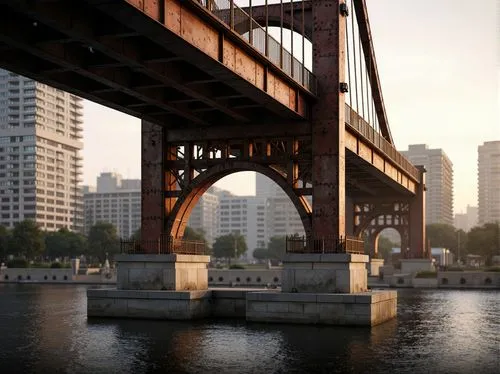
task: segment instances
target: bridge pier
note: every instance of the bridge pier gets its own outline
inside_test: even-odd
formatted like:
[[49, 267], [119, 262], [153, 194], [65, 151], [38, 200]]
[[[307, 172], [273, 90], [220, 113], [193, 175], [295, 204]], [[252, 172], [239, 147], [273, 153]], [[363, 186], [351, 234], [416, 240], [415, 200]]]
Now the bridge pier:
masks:
[[[262, 322], [281, 322], [356, 325], [375, 325], [396, 317], [398, 295], [393, 291], [367, 292], [367, 271], [368, 255], [348, 253], [348, 241], [345, 233], [355, 229], [352, 225], [353, 212], [346, 213], [345, 94], [340, 92], [340, 84], [345, 81], [346, 19], [339, 11], [341, 0], [315, 0], [312, 4], [313, 31], [312, 35], [313, 53], [313, 70], [318, 80], [318, 100], [312, 110], [312, 175], [313, 183], [312, 236], [292, 249], [302, 253], [288, 253], [283, 262], [284, 266], [282, 292], [271, 295], [265, 292], [254, 293], [247, 301], [247, 320]], [[343, 252], [338, 254], [340, 238], [345, 238]], [[350, 199], [347, 206], [353, 204]]]

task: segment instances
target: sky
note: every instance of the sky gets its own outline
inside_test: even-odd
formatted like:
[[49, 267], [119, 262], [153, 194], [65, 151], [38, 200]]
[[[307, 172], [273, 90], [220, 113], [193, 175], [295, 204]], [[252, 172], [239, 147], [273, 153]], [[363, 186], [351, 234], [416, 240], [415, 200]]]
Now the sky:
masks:
[[[367, 0], [367, 4], [384, 100], [390, 127], [397, 149], [406, 150], [409, 144], [426, 143], [431, 148], [442, 148], [451, 160], [454, 168], [454, 213], [462, 213], [467, 205], [477, 206], [477, 147], [485, 141], [500, 140], [500, 97], [499, 93], [500, 73], [500, 62], [497, 57], [500, 40], [497, 15], [497, 0], [482, 0], [476, 3], [464, 0]], [[95, 185], [97, 175], [101, 172], [118, 172], [125, 178], [140, 178], [140, 120], [85, 100], [84, 107], [84, 184]], [[253, 173], [237, 173], [218, 182], [218, 186], [239, 195], [246, 195], [255, 193]]]

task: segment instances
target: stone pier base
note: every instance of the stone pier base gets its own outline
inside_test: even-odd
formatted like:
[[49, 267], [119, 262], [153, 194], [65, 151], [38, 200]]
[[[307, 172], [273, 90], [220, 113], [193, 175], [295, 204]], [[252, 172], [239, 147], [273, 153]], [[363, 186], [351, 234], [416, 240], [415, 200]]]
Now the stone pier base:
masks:
[[370, 292], [343, 294], [305, 293], [257, 292], [247, 293], [246, 316], [246, 321], [282, 323], [340, 325], [363, 326], [372, 326], [380, 324], [396, 317], [397, 313], [397, 291], [374, 291]]
[[125, 255], [124, 254], [115, 256], [118, 268], [117, 277], [117, 288], [120, 290], [168, 290], [185, 291], [204, 290], [208, 289], [208, 270], [207, 266], [210, 260], [210, 256], [175, 254], [158, 255], [150, 254], [141, 254]]
[[211, 307], [210, 303], [211, 295], [211, 291], [143, 291], [108, 289], [89, 289], [87, 292], [87, 315], [90, 317], [107, 317], [130, 318], [156, 319], [179, 320], [187, 320], [205, 318], [211, 316]]

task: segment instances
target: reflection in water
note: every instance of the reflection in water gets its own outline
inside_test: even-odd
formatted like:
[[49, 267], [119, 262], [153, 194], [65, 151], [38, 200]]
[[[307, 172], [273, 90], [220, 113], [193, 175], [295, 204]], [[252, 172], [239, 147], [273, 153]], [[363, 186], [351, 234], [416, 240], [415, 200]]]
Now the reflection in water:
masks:
[[468, 373], [475, 370], [483, 374], [500, 372], [500, 294], [496, 292], [468, 291], [399, 291], [398, 319], [370, 329], [287, 325], [248, 324], [240, 320], [205, 321], [187, 322], [96, 319], [86, 320], [86, 288], [82, 286], [22, 285], [0, 285], [0, 373], [45, 371], [71, 373], [138, 373], [161, 372], [186, 373], [375, 373]]

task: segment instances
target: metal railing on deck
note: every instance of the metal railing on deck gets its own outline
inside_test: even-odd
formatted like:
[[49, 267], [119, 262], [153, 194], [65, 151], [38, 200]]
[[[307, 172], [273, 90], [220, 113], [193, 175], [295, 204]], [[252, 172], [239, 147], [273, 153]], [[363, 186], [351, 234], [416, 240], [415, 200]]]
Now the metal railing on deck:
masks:
[[317, 90], [316, 79], [312, 72], [307, 69], [304, 65], [287, 50], [262, 27], [254, 20], [241, 8], [235, 4], [233, 0], [191, 0], [201, 4], [216, 17], [228, 26], [231, 30], [235, 31], [245, 40], [262, 54], [268, 58], [272, 63], [279, 67], [287, 74], [300, 84], [311, 92], [315, 94]]
[[178, 254], [201, 255], [207, 254], [206, 242], [200, 241], [179, 239], [168, 236], [163, 236], [156, 240], [121, 240], [121, 253], [126, 254]]
[[403, 155], [397, 151], [395, 147], [384, 138], [368, 123], [354, 110], [350, 106], [346, 104], [345, 119], [346, 124], [355, 130], [379, 149], [392, 161], [417, 181], [420, 181], [420, 171], [407, 159]]
[[364, 241], [357, 238], [346, 236], [348, 237], [332, 238], [320, 238], [300, 237], [292, 236], [290, 237], [286, 237], [286, 253], [320, 253], [318, 254], [336, 253], [364, 254]]

